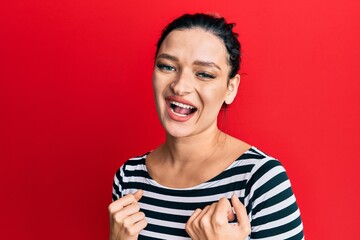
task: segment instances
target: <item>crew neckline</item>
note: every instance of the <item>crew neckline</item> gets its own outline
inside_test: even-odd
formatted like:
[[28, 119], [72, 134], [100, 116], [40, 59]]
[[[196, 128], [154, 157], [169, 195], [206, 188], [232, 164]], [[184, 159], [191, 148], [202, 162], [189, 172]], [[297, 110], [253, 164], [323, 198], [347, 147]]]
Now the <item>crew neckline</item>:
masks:
[[149, 173], [147, 169], [146, 162], [147, 156], [153, 151], [150, 151], [143, 155], [144, 161], [143, 170], [146, 171], [147, 175], [148, 175], [148, 179], [147, 179], [149, 183], [150, 184], [157, 187], [168, 190], [183, 191], [190, 190], [194, 190], [207, 188], [218, 181], [214, 179], [221, 179], [220, 176], [225, 172], [231, 168], [233, 167], [233, 166], [243, 155], [248, 153], [252, 150], [256, 150], [257, 148], [253, 146], [252, 146], [244, 152], [233, 161], [230, 165], [217, 175], [206, 181], [191, 187], [179, 188], [169, 187], [161, 184], [154, 179], [152, 177]]

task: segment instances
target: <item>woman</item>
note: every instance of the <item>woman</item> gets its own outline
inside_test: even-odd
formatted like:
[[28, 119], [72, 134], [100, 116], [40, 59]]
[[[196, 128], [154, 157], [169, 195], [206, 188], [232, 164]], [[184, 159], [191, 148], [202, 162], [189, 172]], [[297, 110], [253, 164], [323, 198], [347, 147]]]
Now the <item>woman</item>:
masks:
[[205, 14], [186, 14], [171, 22], [164, 30], [158, 42], [153, 77], [153, 85], [158, 115], [166, 133], [166, 142], [156, 149], [139, 157], [128, 160], [115, 174], [113, 189], [113, 203], [109, 205], [110, 223], [110, 240], [145, 239], [275, 239], [303, 239], [302, 223], [299, 210], [288, 179], [284, 169], [278, 161], [246, 143], [230, 136], [217, 128], [217, 116], [222, 107], [232, 103], [237, 93], [240, 77], [238, 73], [240, 60], [240, 46], [236, 34], [232, 31], [234, 24], [227, 24], [225, 19]]

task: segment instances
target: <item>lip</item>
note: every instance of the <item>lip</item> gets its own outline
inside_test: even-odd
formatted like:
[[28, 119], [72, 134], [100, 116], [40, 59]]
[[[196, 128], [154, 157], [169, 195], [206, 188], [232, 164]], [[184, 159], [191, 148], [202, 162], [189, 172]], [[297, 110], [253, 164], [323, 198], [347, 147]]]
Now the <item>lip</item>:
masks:
[[192, 118], [196, 112], [196, 111], [188, 115], [184, 116], [179, 116], [174, 113], [171, 109], [170, 107], [170, 103], [171, 101], [175, 101], [181, 103], [192, 106], [192, 107], [196, 108], [194, 104], [191, 103], [191, 102], [176, 96], [170, 96], [165, 98], [166, 105], [166, 109], [169, 116], [172, 120], [180, 122], [185, 122]]
[[170, 97], [166, 97], [165, 99], [167, 102], [174, 101], [185, 104], [189, 105], [195, 108], [197, 107], [192, 103], [189, 101], [177, 96], [168, 96]]

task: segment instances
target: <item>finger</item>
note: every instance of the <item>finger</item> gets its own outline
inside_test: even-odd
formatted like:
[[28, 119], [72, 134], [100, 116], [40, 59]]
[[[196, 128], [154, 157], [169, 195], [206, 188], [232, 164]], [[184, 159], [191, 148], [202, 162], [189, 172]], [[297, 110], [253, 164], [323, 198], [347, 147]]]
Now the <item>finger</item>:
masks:
[[191, 224], [191, 227], [194, 229], [199, 229], [201, 224], [200, 223], [200, 222], [205, 214], [209, 210], [210, 206], [206, 206], [202, 211], [201, 209], [198, 215], [197, 213], [197, 215], [193, 217]]
[[133, 194], [135, 198], [136, 201], [139, 201], [143, 195], [143, 190], [140, 189], [138, 190]]
[[215, 223], [219, 224], [223, 224], [228, 223], [229, 219], [229, 212], [232, 212], [231, 205], [228, 199], [224, 197], [219, 200], [214, 213], [213, 220]]
[[231, 222], [235, 220], [235, 215], [234, 211], [232, 207], [231, 206], [227, 213], [227, 218], [229, 222]]
[[143, 220], [144, 218], [145, 220], [145, 214], [142, 212], [138, 212], [132, 215], [131, 216], [132, 220], [134, 224], [138, 222]]
[[109, 212], [109, 213], [113, 213], [118, 211], [122, 209], [124, 207], [134, 202], [135, 199], [133, 195], [131, 194], [129, 194], [111, 203], [108, 208]]
[[186, 232], [188, 233], [191, 238], [194, 238], [195, 235], [193, 227], [193, 222], [198, 216], [201, 212], [202, 210], [198, 208], [198, 209], [195, 210], [190, 217], [186, 223], [185, 228]]
[[187, 224], [191, 224], [194, 220], [195, 219], [196, 219], [199, 214], [200, 214], [202, 210], [198, 208], [199, 209], [196, 209], [190, 217], [187, 222]]
[[208, 206], [207, 205], [204, 209], [194, 221], [194, 224], [197, 229], [203, 229], [203, 230], [207, 229], [211, 227], [213, 222], [212, 223], [213, 214], [215, 210], [217, 203], [213, 203], [212, 205]]
[[213, 203], [209, 206], [206, 207], [206, 212], [205, 210], [201, 217], [203, 220], [204, 218], [208, 221], [212, 220], [216, 207], [217, 209], [218, 202], [215, 202]]
[[247, 214], [245, 206], [241, 203], [238, 197], [234, 194], [231, 199], [232, 204], [234, 208], [237, 218], [238, 223], [246, 229], [250, 229], [250, 223]]
[[207, 213], [210, 208], [210, 205], [209, 205], [205, 207], [195, 219], [195, 221], [200, 220], [198, 219], [202, 219], [203, 216]]
[[124, 219], [124, 225], [129, 226], [134, 225], [139, 222], [145, 219], [145, 214], [142, 212], [137, 212], [133, 214], [128, 216]]
[[131, 203], [133, 204], [128, 205], [119, 211], [117, 212], [122, 216], [126, 216], [124, 217], [132, 215], [140, 211], [140, 207], [138, 203], [136, 202]]
[[[137, 222], [133, 225], [133, 231], [138, 234], [147, 226], [147, 222], [145, 218]], [[133, 235], [135, 235], [134, 233]]]
[[126, 206], [131, 204], [141, 199], [143, 192], [143, 190], [138, 190], [133, 194], [129, 194], [117, 200], [110, 204], [108, 208], [110, 214], [118, 211], [125, 207]]
[[137, 236], [140, 232], [142, 230], [146, 227], [147, 223], [146, 219], [144, 218], [143, 218], [139, 221], [138, 221], [134, 223], [130, 221], [132, 221], [130, 218], [130, 217], [125, 219], [123, 225], [126, 230], [127, 233], [131, 236]]

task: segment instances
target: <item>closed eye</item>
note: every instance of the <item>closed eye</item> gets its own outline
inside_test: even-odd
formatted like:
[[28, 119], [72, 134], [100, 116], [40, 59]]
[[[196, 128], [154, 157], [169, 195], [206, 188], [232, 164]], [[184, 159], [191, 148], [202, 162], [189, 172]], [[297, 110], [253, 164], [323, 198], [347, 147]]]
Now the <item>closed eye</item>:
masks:
[[211, 74], [204, 72], [200, 72], [195, 75], [201, 78], [209, 79], [213, 79], [217, 77], [215, 76], [212, 74]]
[[158, 67], [156, 68], [158, 68], [163, 71], [168, 72], [175, 71], [177, 70], [173, 67], [169, 65], [159, 63], [155, 65]]

